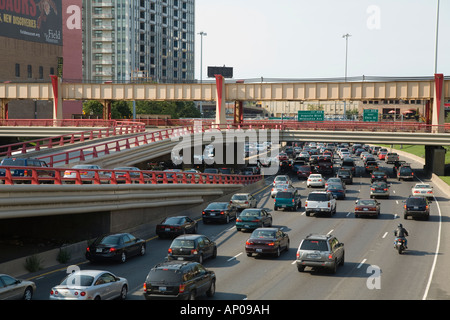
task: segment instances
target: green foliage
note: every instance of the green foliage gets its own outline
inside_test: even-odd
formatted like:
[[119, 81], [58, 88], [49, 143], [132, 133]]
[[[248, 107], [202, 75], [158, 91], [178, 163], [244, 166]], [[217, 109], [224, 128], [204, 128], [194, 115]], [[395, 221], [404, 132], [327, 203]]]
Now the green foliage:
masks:
[[43, 269], [42, 264], [42, 260], [39, 256], [35, 255], [34, 255], [27, 257], [24, 266], [30, 273], [35, 272]]
[[59, 252], [57, 257], [57, 261], [61, 263], [62, 264], [67, 263], [71, 258], [71, 254], [69, 250], [61, 248]]

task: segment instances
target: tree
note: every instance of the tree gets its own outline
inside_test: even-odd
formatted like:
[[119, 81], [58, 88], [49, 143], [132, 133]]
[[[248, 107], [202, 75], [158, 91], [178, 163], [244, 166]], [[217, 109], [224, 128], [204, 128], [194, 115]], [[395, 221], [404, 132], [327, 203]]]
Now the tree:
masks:
[[83, 104], [83, 111], [85, 115], [90, 116], [97, 116], [102, 117], [103, 113], [103, 105], [99, 102], [95, 100], [91, 100], [89, 101], [85, 101]]

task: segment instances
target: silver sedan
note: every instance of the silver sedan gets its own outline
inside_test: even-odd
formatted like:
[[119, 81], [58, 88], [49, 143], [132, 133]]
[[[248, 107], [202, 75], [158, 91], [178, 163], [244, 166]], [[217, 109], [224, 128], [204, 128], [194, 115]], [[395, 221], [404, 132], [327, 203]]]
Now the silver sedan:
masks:
[[50, 300], [99, 300], [126, 299], [128, 291], [128, 283], [127, 279], [115, 276], [115, 275], [107, 271], [91, 270], [80, 270], [70, 274], [58, 285], [52, 288], [50, 294]]
[[31, 300], [34, 293], [36, 289], [36, 286], [34, 282], [18, 279], [8, 275], [4, 274], [0, 274], [0, 300]]

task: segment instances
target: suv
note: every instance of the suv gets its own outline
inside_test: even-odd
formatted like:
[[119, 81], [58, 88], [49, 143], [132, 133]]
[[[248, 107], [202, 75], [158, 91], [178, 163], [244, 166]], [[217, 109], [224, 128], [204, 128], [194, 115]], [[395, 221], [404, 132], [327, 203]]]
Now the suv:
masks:
[[200, 264], [196, 262], [168, 261], [155, 266], [150, 270], [144, 283], [144, 296], [146, 300], [159, 299], [169, 299], [192, 300], [204, 294], [211, 298], [215, 293], [216, 276], [214, 272], [206, 269]]
[[397, 174], [397, 178], [399, 182], [401, 179], [406, 180], [404, 179], [413, 180], [414, 178], [414, 173], [410, 165], [408, 164], [402, 164], [398, 169]]
[[413, 218], [418, 217], [422, 217], [426, 220], [430, 219], [429, 218], [430, 212], [430, 208], [428, 199], [426, 197], [416, 196], [409, 196], [405, 202], [404, 209], [404, 219], [408, 219], [408, 216], [412, 216]]
[[389, 164], [390, 163], [396, 163], [394, 162], [399, 161], [399, 155], [396, 153], [387, 153], [386, 157], [385, 158], [385, 162]]
[[376, 170], [378, 170], [378, 165], [377, 161], [374, 161], [370, 160], [368, 161], [367, 161], [365, 165], [365, 169], [366, 173], [370, 173]]
[[338, 241], [336, 237], [332, 235], [317, 235], [309, 234], [300, 244], [296, 256], [296, 262], [298, 271], [303, 272], [306, 267], [316, 267], [329, 269], [332, 273], [336, 273], [338, 265], [344, 265], [345, 253], [344, 244]]
[[279, 208], [289, 209], [293, 211], [299, 210], [297, 209], [301, 207], [301, 200], [300, 195], [296, 189], [293, 191], [288, 191], [286, 192], [282, 191], [277, 193], [274, 200], [274, 208], [275, 212]]
[[[45, 161], [34, 158], [5, 158], [0, 162], [0, 167], [30, 167], [37, 168], [48, 168], [36, 171], [39, 179], [46, 179], [48, 183], [53, 183], [53, 179], [55, 175], [54, 171], [50, 169]], [[26, 179], [14, 179], [14, 181], [27, 182], [28, 184], [31, 180], [32, 174], [32, 170], [27, 170], [23, 168], [19, 168], [17, 169], [11, 170], [11, 177], [23, 177]], [[0, 168], [0, 177], [6, 177], [6, 170]], [[4, 183], [4, 180], [0, 180], [0, 183]]]
[[305, 202], [305, 212], [306, 216], [310, 216], [311, 212], [316, 214], [321, 213], [327, 213], [330, 217], [336, 213], [336, 209], [337, 203], [336, 199], [331, 192], [325, 191], [317, 191], [309, 193], [309, 194]]

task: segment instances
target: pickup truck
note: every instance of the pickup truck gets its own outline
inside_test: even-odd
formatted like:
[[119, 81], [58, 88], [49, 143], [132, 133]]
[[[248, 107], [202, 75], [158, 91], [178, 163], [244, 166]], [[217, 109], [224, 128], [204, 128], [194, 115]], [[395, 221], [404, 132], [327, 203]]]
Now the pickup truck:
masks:
[[318, 214], [326, 214], [330, 216], [336, 213], [337, 202], [335, 197], [333, 196], [331, 192], [323, 191], [314, 191], [310, 193], [305, 201], [305, 210], [306, 216], [310, 216], [311, 213]]
[[295, 191], [286, 191], [278, 192], [275, 197], [274, 200], [274, 209], [275, 211], [279, 209], [280, 208], [289, 209], [293, 211], [299, 210], [297, 209], [301, 207], [301, 199], [299, 194], [297, 190], [293, 190]]

